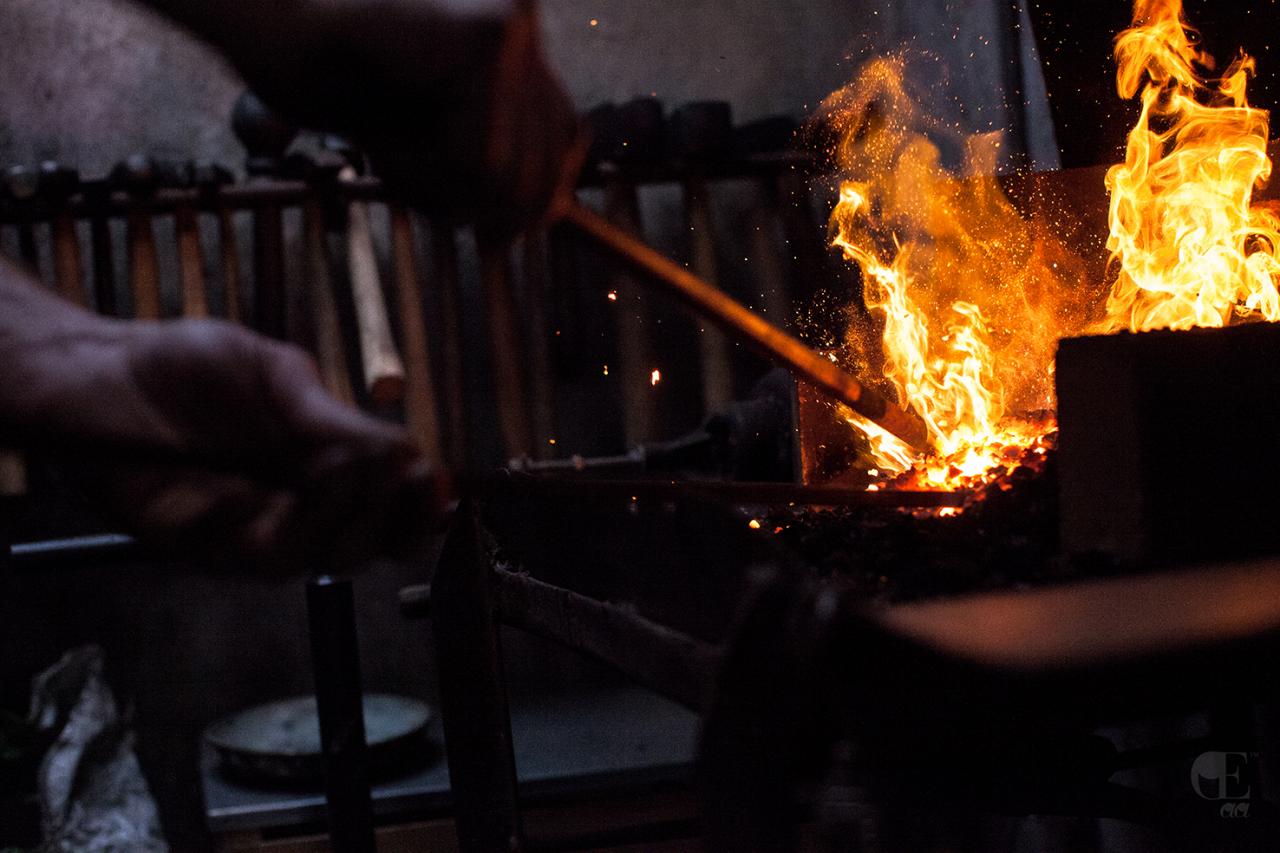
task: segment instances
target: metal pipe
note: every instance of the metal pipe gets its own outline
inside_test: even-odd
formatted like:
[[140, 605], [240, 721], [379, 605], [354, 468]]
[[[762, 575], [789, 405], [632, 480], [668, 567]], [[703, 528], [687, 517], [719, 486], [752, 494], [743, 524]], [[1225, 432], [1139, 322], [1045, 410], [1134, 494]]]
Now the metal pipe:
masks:
[[365, 727], [352, 585], [350, 581], [321, 576], [310, 581], [307, 588], [308, 614], [316, 697], [324, 765], [331, 847], [335, 853], [372, 853], [376, 851]]

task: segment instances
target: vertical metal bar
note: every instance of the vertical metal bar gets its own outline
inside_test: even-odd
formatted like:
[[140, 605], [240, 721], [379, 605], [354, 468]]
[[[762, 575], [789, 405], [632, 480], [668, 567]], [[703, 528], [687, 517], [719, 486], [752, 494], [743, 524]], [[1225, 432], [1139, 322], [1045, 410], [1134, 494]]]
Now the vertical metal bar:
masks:
[[512, 291], [510, 245], [505, 242], [484, 239], [478, 236], [479, 261], [492, 361], [492, 378], [498, 409], [499, 427], [507, 459], [521, 457], [531, 452], [531, 430], [527, 400], [525, 372], [526, 358], [524, 342]]
[[325, 769], [325, 782], [332, 850], [336, 853], [372, 853], [376, 850], [364, 723], [361, 682], [355, 622], [352, 582], [323, 576], [312, 580], [307, 587], [308, 613], [316, 696]]
[[445, 223], [434, 223], [432, 229], [433, 245], [442, 341], [441, 383], [443, 400], [444, 429], [447, 433], [450, 463], [457, 470], [465, 470], [468, 464], [466, 424], [465, 380], [463, 371], [461, 301], [458, 254], [454, 230]]
[[464, 499], [448, 536], [432, 583], [431, 608], [441, 695], [441, 712], [455, 808], [459, 846], [462, 853], [519, 853], [523, 848], [509, 710], [503, 677], [497, 622], [494, 609], [491, 570], [480, 539], [479, 523], [473, 503]]

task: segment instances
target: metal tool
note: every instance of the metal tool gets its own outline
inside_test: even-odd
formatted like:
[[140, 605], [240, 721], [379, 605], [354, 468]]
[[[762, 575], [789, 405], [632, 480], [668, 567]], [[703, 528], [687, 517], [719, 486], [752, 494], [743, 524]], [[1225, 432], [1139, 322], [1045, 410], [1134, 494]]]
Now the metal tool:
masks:
[[215, 209], [219, 231], [219, 253], [223, 282], [223, 294], [225, 317], [234, 322], [241, 322], [243, 318], [239, 260], [233, 209], [220, 200], [222, 187], [233, 182], [234, 178], [230, 170], [210, 160], [201, 160], [192, 164], [192, 181], [202, 197], [202, 203]]
[[[23, 165], [15, 165], [6, 171], [6, 187], [9, 196], [16, 205], [29, 211], [34, 204], [39, 191], [40, 177], [39, 173]], [[33, 223], [30, 217], [26, 215], [16, 224], [19, 246], [19, 254], [23, 263], [34, 276], [40, 277], [39, 252]]]
[[[287, 330], [287, 298], [284, 279], [285, 275], [283, 213], [278, 204], [264, 203], [254, 209], [254, 232], [255, 324], [260, 331], [275, 338], [285, 339]], [[233, 130], [247, 152], [246, 169], [251, 181], [262, 181], [279, 174], [285, 153], [297, 134], [297, 128], [270, 111], [252, 92], [246, 91], [236, 102], [232, 116]]]
[[[352, 297], [356, 315], [362, 365], [366, 390], [375, 404], [387, 405], [403, 399], [405, 391], [405, 369], [397, 350], [391, 328], [379, 274], [370, 224], [368, 207], [363, 201], [351, 200], [347, 206], [347, 248]], [[339, 184], [356, 181], [358, 174], [354, 167], [348, 165], [338, 175]]]
[[390, 210], [391, 245], [406, 378], [404, 403], [407, 426], [428, 460], [439, 468], [444, 462], [440, 440], [439, 417], [435, 377], [427, 338], [419, 267], [415, 253], [414, 225], [409, 210], [401, 205], [391, 205]]
[[40, 191], [45, 201], [50, 207], [50, 223], [55, 284], [58, 292], [62, 297], [82, 307], [88, 307], [88, 300], [83, 278], [83, 268], [76, 222], [68, 207], [69, 200], [78, 191], [80, 183], [79, 173], [74, 169], [62, 166], [56, 162], [47, 161], [41, 164], [40, 175]]
[[555, 216], [671, 294], [726, 331], [750, 344], [764, 356], [792, 370], [799, 378], [823, 390], [917, 449], [928, 450], [930, 446], [926, 427], [917, 415], [888, 401], [813, 349], [740, 304], [715, 287], [575, 201], [561, 203]]
[[130, 282], [133, 301], [133, 314], [136, 319], [153, 320], [161, 318], [160, 272], [151, 211], [146, 204], [154, 194], [157, 186], [155, 163], [146, 155], [132, 155], [113, 169], [111, 180], [113, 185], [129, 194], [131, 202], [127, 219], [127, 234]]
[[[209, 316], [209, 309], [204, 255], [201, 242], [197, 209], [193, 206], [181, 205], [174, 210], [175, 239], [177, 246], [182, 313], [184, 317], [201, 318]], [[161, 170], [160, 185], [181, 188], [189, 188], [195, 185], [194, 163], [172, 164]]]

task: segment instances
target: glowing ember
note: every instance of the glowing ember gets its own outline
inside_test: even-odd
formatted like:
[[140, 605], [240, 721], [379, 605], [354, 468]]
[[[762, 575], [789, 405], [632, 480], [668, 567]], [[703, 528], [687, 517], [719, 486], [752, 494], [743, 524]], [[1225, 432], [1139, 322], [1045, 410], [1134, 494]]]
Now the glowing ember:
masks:
[[652, 386], [656, 386], [660, 382], [662, 378], [661, 373], [658, 369], [654, 369], [651, 373], [650, 380]]
[[1141, 94], [1142, 114], [1128, 138], [1125, 162], [1109, 170], [1106, 183], [1111, 194], [1108, 247], [1119, 270], [1099, 331], [1141, 330], [1227, 325], [1233, 318], [1254, 315], [1270, 321], [1280, 319], [1280, 306], [1275, 279], [1280, 270], [1280, 219], [1273, 211], [1251, 205], [1253, 189], [1269, 177], [1272, 165], [1267, 153], [1269, 114], [1247, 105], [1246, 88], [1255, 61], [1242, 52], [1219, 79], [1207, 76], [1214, 68], [1213, 58], [1196, 46], [1195, 32], [1182, 20], [1182, 0], [1137, 0], [1133, 26], [1117, 37], [1118, 93], [1126, 99]]

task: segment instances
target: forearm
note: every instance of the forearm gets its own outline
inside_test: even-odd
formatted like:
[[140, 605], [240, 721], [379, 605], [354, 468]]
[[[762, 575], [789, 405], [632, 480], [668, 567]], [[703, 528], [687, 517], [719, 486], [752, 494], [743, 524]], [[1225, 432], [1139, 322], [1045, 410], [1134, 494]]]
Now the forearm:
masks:
[[110, 423], [127, 422], [131, 403], [121, 386], [128, 323], [95, 316], [43, 290], [29, 275], [5, 259], [0, 259], [0, 442], [22, 445], [60, 442], [82, 438], [91, 441], [110, 440], [103, 408], [113, 408], [117, 416]]

